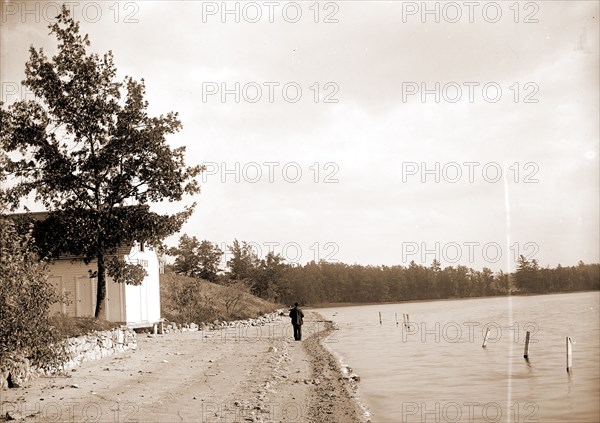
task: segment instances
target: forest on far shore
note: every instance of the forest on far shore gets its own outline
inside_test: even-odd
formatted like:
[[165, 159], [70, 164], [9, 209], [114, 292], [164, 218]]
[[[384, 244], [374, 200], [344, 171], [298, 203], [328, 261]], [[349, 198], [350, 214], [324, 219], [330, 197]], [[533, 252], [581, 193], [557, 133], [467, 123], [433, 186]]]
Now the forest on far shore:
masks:
[[267, 300], [284, 304], [298, 302], [304, 305], [331, 303], [370, 303], [476, 297], [515, 294], [535, 294], [600, 290], [600, 263], [586, 264], [580, 261], [576, 266], [540, 267], [537, 260], [520, 256], [514, 273], [494, 272], [488, 268], [477, 270], [461, 265], [442, 268], [436, 259], [429, 267], [412, 262], [408, 265], [376, 266], [322, 261], [318, 262], [312, 261], [303, 265], [286, 263], [282, 256], [269, 252], [263, 260], [257, 256], [249, 243], [236, 241], [228, 248], [227, 269], [218, 268], [224, 252], [216, 244], [183, 234], [177, 247], [167, 250], [176, 259], [170, 267], [173, 272], [225, 285], [244, 284], [254, 295]]

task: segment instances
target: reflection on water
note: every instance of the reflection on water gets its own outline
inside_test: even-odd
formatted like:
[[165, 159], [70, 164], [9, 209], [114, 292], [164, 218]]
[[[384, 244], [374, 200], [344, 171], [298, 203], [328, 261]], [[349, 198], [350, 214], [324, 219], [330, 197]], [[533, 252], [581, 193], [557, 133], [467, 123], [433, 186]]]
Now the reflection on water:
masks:
[[[372, 422], [600, 422], [600, 365], [599, 292], [585, 293], [443, 301], [318, 309], [319, 313], [337, 323], [339, 329], [326, 344], [361, 377], [360, 396], [373, 415]], [[566, 370], [566, 336], [573, 340], [573, 371], [569, 374]], [[530, 334], [529, 360], [523, 359], [524, 345], [527, 330]], [[403, 325], [403, 313], [409, 314], [410, 326]], [[482, 348], [484, 335], [490, 329], [486, 346]], [[379, 323], [379, 311], [383, 319]]]

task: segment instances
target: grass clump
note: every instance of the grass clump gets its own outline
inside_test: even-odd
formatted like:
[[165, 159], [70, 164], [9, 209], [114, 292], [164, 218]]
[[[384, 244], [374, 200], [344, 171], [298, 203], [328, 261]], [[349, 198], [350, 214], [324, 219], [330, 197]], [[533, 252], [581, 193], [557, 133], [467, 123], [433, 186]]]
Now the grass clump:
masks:
[[97, 331], [105, 331], [120, 327], [122, 325], [116, 322], [112, 322], [91, 317], [72, 317], [61, 314], [57, 314], [49, 318], [50, 325], [54, 327], [57, 332], [60, 339], [64, 339], [72, 337], [82, 336]]

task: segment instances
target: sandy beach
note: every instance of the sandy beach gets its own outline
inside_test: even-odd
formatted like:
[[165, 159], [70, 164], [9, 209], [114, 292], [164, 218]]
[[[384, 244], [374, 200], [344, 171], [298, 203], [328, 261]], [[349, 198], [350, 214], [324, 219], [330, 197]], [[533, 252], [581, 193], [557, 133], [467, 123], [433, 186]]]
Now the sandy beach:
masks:
[[21, 387], [1, 391], [1, 416], [29, 422], [66, 422], [79, 421], [102, 422], [240, 422], [248, 421], [273, 422], [364, 422], [361, 410], [353, 399], [356, 389], [352, 382], [342, 378], [337, 360], [321, 345], [334, 329], [315, 312], [308, 312], [302, 342], [294, 341], [288, 317], [259, 327], [231, 328], [213, 331], [177, 332], [161, 335], [138, 334], [138, 348], [95, 361], [85, 363], [67, 374], [40, 378], [26, 383]]

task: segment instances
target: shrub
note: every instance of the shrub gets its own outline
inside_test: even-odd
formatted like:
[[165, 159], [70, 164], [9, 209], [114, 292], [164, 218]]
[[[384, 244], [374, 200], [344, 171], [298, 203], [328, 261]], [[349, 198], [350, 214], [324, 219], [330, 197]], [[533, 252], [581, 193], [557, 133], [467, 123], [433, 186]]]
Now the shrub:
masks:
[[277, 305], [251, 295], [246, 284], [242, 280], [231, 286], [223, 286], [203, 280], [180, 275], [170, 272], [165, 272], [161, 277], [160, 285], [161, 293], [161, 312], [162, 316], [173, 322], [182, 323], [195, 323], [210, 322], [214, 320], [233, 320], [254, 317], [273, 311]]
[[219, 318], [212, 296], [204, 289], [202, 284], [198, 281], [192, 278], [182, 277], [184, 278], [174, 278], [166, 284], [161, 284], [161, 301], [164, 317], [172, 321], [183, 322], [195, 322], [197, 323], [210, 321]]
[[0, 215], [0, 307], [0, 364], [16, 354], [26, 357], [33, 366], [45, 369], [58, 366], [64, 359], [64, 350], [59, 348], [61, 339], [58, 330], [50, 324], [49, 313], [49, 305], [62, 300], [47, 278], [47, 272], [32, 249], [32, 235], [17, 230], [12, 220]]

